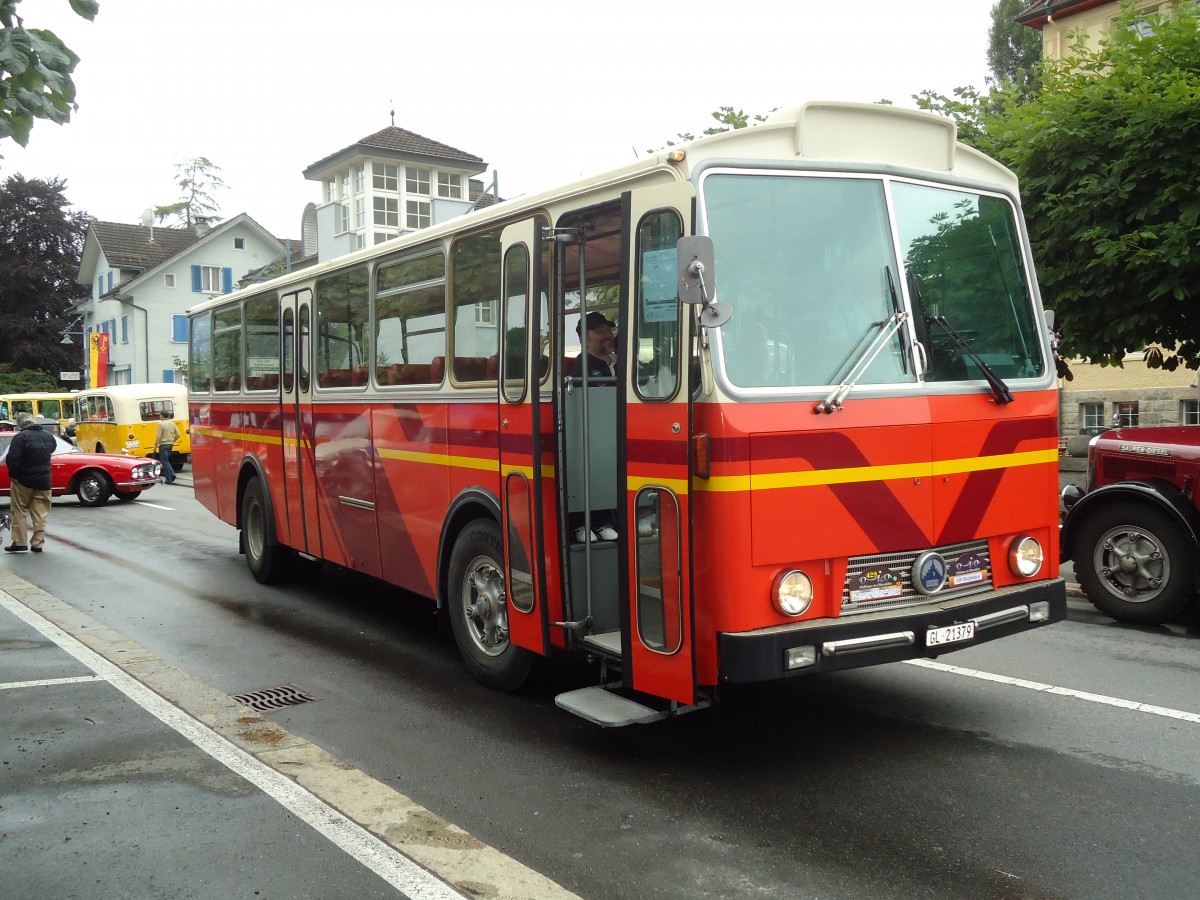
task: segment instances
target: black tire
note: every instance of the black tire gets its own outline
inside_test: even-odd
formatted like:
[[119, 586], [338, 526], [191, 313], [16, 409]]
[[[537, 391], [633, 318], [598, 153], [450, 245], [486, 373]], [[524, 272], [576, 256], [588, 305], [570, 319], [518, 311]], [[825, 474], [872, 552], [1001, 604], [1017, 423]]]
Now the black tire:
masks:
[[449, 562], [447, 601], [449, 617], [456, 642], [468, 669], [477, 680], [491, 688], [502, 691], [514, 691], [523, 684], [530, 673], [535, 657], [534, 653], [510, 643], [508, 627], [508, 608], [503, 571], [502, 537], [498, 525], [488, 520], [477, 520], [466, 527], [456, 541]]
[[112, 492], [112, 486], [106, 474], [99, 470], [87, 470], [80, 475], [76, 485], [76, 493], [81, 505], [88, 507], [100, 507], [106, 504]]
[[265, 584], [275, 584], [286, 578], [291, 552], [274, 541], [273, 519], [261, 481], [255, 477], [247, 485], [243, 496], [241, 510], [242, 544], [249, 570], [258, 582]]
[[115, 497], [122, 502], [129, 502], [137, 499], [141, 495], [142, 491], [140, 490], [136, 490], [132, 491], [119, 491], [115, 492]]
[[1073, 553], [1075, 573], [1089, 600], [1100, 610], [1120, 621], [1139, 624], [1159, 624], [1177, 618], [1195, 599], [1195, 548], [1182, 530], [1165, 512], [1143, 503], [1124, 501], [1109, 504], [1089, 513], [1076, 536]]

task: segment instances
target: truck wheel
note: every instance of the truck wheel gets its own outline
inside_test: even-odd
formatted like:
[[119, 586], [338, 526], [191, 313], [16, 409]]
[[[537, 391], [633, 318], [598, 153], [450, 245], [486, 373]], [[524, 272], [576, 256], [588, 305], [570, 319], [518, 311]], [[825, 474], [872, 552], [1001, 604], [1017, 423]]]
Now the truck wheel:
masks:
[[1074, 549], [1073, 559], [1076, 575], [1089, 600], [1099, 609], [1117, 620], [1140, 624], [1159, 624], [1174, 619], [1195, 600], [1195, 551], [1181, 529], [1164, 513], [1145, 504], [1118, 502], [1099, 509], [1090, 515], [1079, 531]]
[[504, 580], [501, 534], [497, 525], [491, 521], [479, 520], [467, 526], [456, 542], [450, 558], [447, 601], [450, 620], [456, 642], [468, 669], [482, 683], [496, 690], [511, 691], [520, 687], [530, 672], [534, 657], [532, 652], [509, 643], [508, 606]]

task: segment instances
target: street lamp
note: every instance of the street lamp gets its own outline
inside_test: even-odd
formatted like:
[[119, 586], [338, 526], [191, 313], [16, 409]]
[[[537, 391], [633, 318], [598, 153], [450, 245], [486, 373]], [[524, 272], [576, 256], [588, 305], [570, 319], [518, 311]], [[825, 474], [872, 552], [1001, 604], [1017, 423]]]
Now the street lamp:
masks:
[[[71, 345], [75, 343], [71, 336], [79, 336], [82, 341], [82, 368], [78, 375], [84, 382], [84, 387], [88, 384], [86, 374], [88, 370], [88, 347], [86, 339], [86, 333], [81, 327], [77, 330], [72, 330], [72, 326], [82, 326], [82, 317], [78, 317], [73, 321], [67, 324], [60, 332], [60, 345]], [[59, 379], [65, 381], [74, 379], [61, 378]]]

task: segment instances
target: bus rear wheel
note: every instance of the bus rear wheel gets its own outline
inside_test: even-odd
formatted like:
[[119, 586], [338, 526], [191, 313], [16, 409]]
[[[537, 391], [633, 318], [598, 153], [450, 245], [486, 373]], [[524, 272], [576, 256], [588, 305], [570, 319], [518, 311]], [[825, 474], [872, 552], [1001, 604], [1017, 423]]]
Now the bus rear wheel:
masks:
[[530, 651], [512, 644], [509, 639], [508, 608], [504, 579], [501, 532], [492, 521], [478, 520], [465, 528], [456, 541], [450, 560], [447, 602], [451, 624], [457, 645], [468, 669], [477, 680], [491, 688], [503, 691], [516, 690], [524, 683], [532, 667], [534, 656]]
[[242, 546], [250, 571], [257, 581], [263, 584], [275, 584], [285, 577], [290, 556], [288, 549], [274, 542], [273, 521], [262, 484], [258, 478], [254, 478], [247, 485], [243, 496], [241, 513]]

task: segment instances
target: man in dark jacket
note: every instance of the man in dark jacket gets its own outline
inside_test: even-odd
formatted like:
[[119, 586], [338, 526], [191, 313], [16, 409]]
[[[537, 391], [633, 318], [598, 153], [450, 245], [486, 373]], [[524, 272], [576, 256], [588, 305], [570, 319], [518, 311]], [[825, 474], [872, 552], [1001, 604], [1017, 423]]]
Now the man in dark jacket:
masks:
[[[56, 445], [53, 436], [41, 428], [31, 414], [22, 411], [17, 417], [18, 432], [11, 441], [6, 460], [11, 482], [10, 504], [12, 544], [4, 548], [10, 552], [31, 550], [36, 553], [43, 552], [46, 522], [51, 505], [51, 456]], [[27, 515], [32, 521], [31, 543], [26, 543]]]

